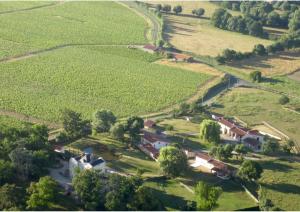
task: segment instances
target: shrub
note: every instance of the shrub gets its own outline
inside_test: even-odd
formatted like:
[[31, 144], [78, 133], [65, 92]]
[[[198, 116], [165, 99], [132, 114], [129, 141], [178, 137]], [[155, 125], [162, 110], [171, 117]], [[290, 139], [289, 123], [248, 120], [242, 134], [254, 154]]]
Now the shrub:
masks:
[[286, 96], [284, 95], [280, 97], [278, 102], [280, 103], [278, 104], [284, 105], [288, 103], [289, 102], [289, 98]]

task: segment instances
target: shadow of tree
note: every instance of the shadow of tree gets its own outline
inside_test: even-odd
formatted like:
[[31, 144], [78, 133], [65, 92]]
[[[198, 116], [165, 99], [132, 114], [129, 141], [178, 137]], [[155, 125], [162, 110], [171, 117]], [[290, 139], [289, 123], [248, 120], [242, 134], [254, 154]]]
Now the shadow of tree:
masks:
[[278, 171], [285, 172], [289, 171], [293, 169], [293, 167], [285, 164], [279, 163], [275, 161], [261, 161], [260, 163], [264, 170], [265, 169], [266, 169], [274, 171]]
[[274, 84], [279, 83], [283, 83], [283, 81], [279, 79], [276, 79], [267, 77], [263, 77], [262, 80], [262, 82], [270, 83]]
[[280, 192], [286, 193], [299, 194], [300, 194], [300, 186], [294, 184], [282, 183], [272, 184], [268, 184], [262, 183], [261, 185], [266, 188]]

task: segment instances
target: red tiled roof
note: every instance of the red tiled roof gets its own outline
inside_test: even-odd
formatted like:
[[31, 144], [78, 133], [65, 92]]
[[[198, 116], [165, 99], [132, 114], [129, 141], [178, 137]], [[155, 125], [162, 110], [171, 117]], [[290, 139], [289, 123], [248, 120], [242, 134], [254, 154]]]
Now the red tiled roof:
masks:
[[151, 153], [152, 153], [154, 157], [157, 157], [159, 153], [160, 152], [149, 144], [144, 144], [143, 147]]
[[248, 133], [241, 128], [237, 127], [234, 127], [230, 129], [232, 132], [240, 136], [243, 136], [247, 134]]
[[196, 156], [200, 158], [208, 161], [212, 159], [211, 158], [208, 154], [204, 153], [200, 153], [198, 152], [197, 151]]
[[223, 118], [221, 118], [220, 117], [219, 122], [226, 126], [230, 128], [235, 127], [235, 124], [232, 122]]
[[214, 159], [215, 158], [210, 157], [207, 153], [196, 153], [196, 156], [201, 158], [205, 160], [209, 163], [213, 165], [215, 167], [212, 169], [216, 170], [221, 171], [226, 171], [228, 170], [228, 166], [222, 162]]
[[145, 120], [144, 122], [144, 126], [147, 127], [153, 127], [155, 124], [155, 122], [151, 120]]
[[177, 59], [188, 59], [193, 58], [191, 56], [183, 54], [174, 54], [174, 58]]
[[248, 133], [252, 135], [261, 135], [258, 130], [249, 130]]
[[150, 142], [153, 143], [159, 141], [164, 142], [168, 142], [167, 140], [161, 137], [160, 136], [153, 133], [152, 133], [145, 131], [144, 132], [144, 136], [143, 134], [144, 139], [145, 139]]
[[153, 51], [157, 50], [157, 47], [153, 45], [149, 44], [145, 45], [142, 47], [145, 49], [153, 50]]

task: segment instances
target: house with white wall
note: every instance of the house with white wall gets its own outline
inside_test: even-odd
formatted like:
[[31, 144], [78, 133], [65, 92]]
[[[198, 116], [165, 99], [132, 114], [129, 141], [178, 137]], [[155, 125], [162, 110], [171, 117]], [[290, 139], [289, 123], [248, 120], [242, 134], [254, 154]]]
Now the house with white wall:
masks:
[[76, 169], [82, 170], [89, 169], [99, 170], [101, 172], [106, 172], [106, 161], [101, 157], [94, 157], [94, 155], [90, 153], [85, 153], [84, 155], [76, 157], [71, 157], [69, 161], [69, 171], [71, 178], [73, 178], [75, 174]]
[[257, 130], [252, 130], [241, 126], [237, 123], [230, 120], [226, 119], [223, 117], [213, 116], [219, 124], [220, 126], [221, 134], [228, 136], [232, 139], [240, 143], [242, 143], [253, 150], [254, 151], [261, 151], [262, 145], [264, 141], [264, 135], [263, 135]]
[[169, 143], [166, 139], [161, 136], [158, 135], [150, 132], [144, 131], [144, 133], [141, 139], [142, 144], [148, 144], [150, 145], [157, 150], [159, 150], [163, 147], [167, 146]]

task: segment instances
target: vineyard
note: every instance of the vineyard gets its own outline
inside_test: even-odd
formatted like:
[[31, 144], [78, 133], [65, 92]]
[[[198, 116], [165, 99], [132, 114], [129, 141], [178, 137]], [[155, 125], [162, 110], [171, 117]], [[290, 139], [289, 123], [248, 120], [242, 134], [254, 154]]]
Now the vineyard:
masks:
[[[43, 5], [50, 5], [45, 7], [41, 7], [42, 3], [32, 2], [19, 3], [14, 6], [15, 2], [6, 2], [1, 4], [2, 9], [0, 11], [1, 16], [0, 23], [0, 59], [8, 56], [12, 56], [35, 50], [43, 49], [66, 44], [141, 44], [146, 43], [144, 36], [144, 31], [146, 22], [136, 14], [118, 3], [110, 2], [68, 2], [50, 3], [44, 2]], [[10, 13], [3, 13], [9, 11], [21, 10], [25, 8], [36, 8], [34, 9]]]
[[0, 89], [1, 93], [0, 108], [10, 110], [12, 110], [32, 116], [49, 120], [58, 120], [60, 110], [67, 107], [82, 113], [89, 118], [95, 110], [103, 108], [110, 109], [119, 116], [126, 116], [134, 114], [143, 114], [149, 112], [153, 112], [172, 104], [177, 103], [195, 92], [198, 86], [209, 78], [209, 75], [202, 74], [162, 65], [151, 63], [158, 57], [138, 50], [130, 49], [125, 47], [85, 46], [78, 47], [68, 47], [49, 52], [23, 60], [7, 63], [0, 63]]

